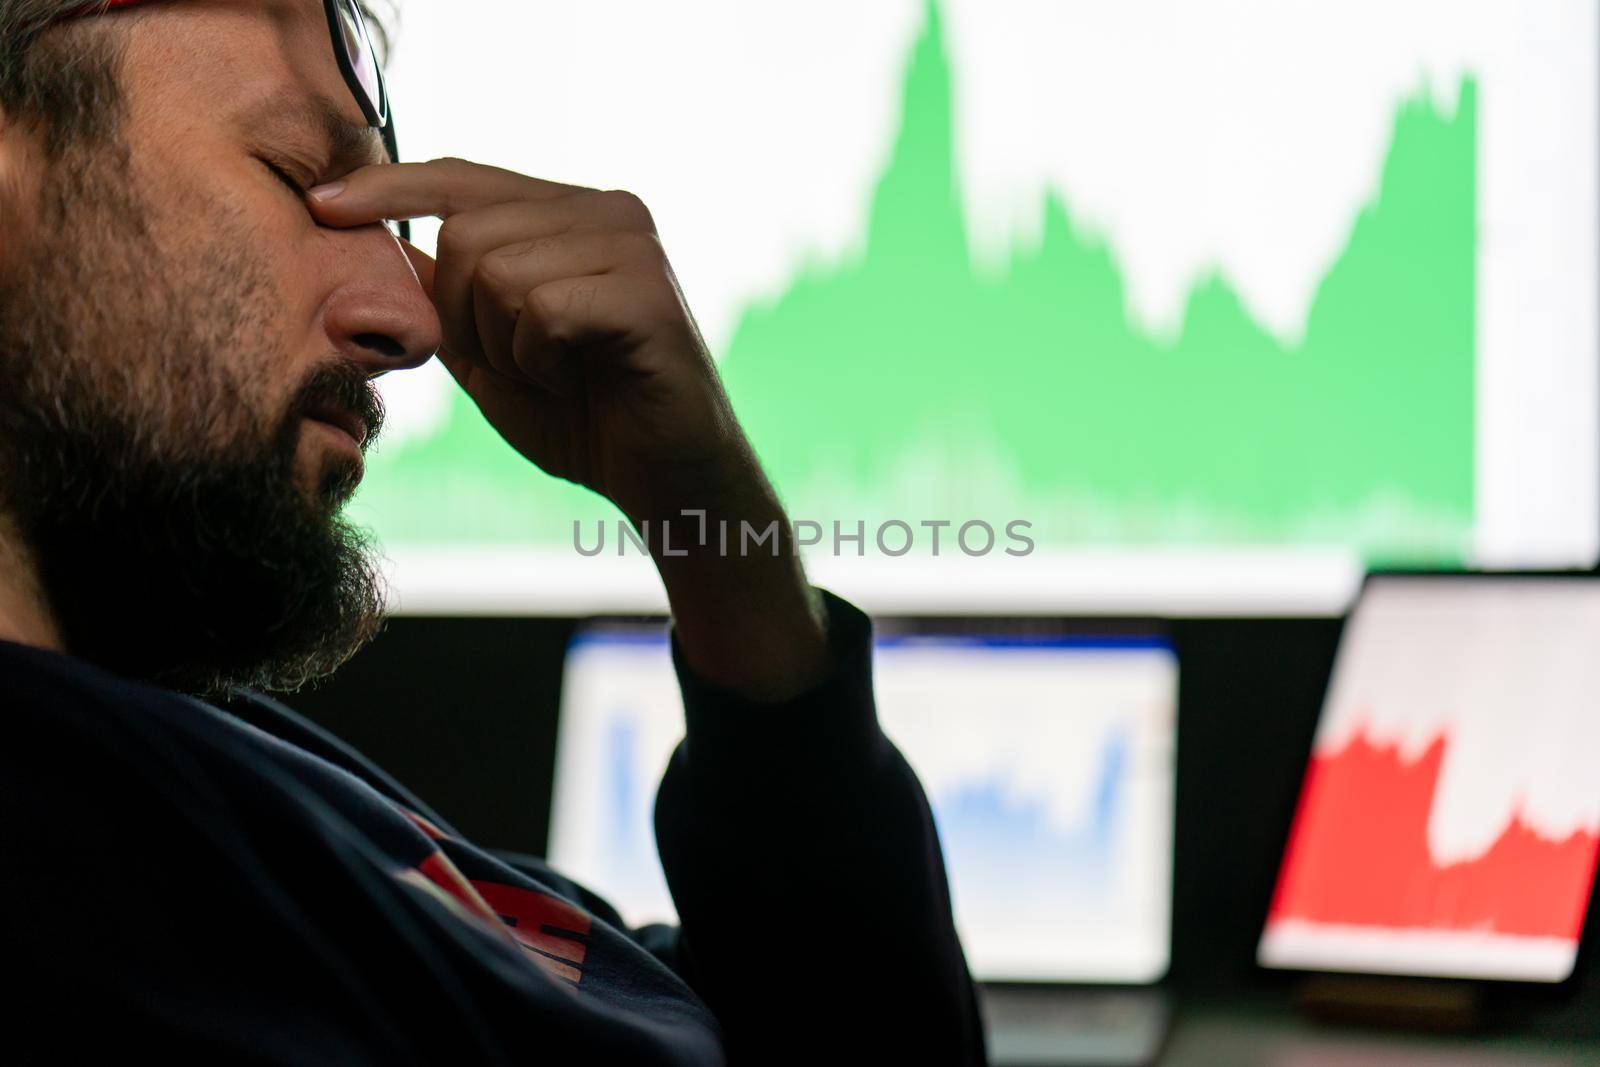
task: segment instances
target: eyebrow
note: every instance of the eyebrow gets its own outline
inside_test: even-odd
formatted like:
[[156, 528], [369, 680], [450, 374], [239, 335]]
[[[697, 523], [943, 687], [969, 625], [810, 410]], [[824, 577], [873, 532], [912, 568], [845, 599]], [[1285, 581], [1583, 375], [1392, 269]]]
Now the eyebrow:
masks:
[[287, 91], [279, 91], [246, 110], [242, 121], [254, 132], [268, 126], [297, 133], [312, 131], [319, 139], [318, 149], [327, 153], [322, 161], [330, 176], [341, 175], [370, 164], [392, 161], [380, 132], [365, 122], [350, 119], [332, 99], [320, 94], [311, 97]]

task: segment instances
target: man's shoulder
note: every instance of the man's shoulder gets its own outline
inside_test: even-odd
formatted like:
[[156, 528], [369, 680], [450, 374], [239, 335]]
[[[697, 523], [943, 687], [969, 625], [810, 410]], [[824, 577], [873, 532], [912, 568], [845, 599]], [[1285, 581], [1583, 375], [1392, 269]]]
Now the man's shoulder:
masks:
[[131, 715], [141, 715], [152, 725], [173, 718], [192, 718], [208, 709], [203, 703], [159, 686], [123, 678], [92, 663], [66, 654], [0, 639], [0, 690], [3, 694], [10, 729], [38, 720], [38, 724], [64, 730], [108, 724]]
[[0, 700], [3, 704], [5, 744], [0, 744], [0, 777], [21, 775], [33, 782], [41, 804], [66, 791], [107, 797], [145, 792], [147, 787], [168, 794], [203, 770], [209, 778], [220, 763], [236, 763], [243, 755], [237, 728], [222, 712], [198, 700], [160, 686], [127, 679], [81, 659], [52, 651], [0, 640]]
[[128, 870], [161, 867], [174, 885], [209, 883], [260, 862], [257, 852], [261, 840], [327, 843], [328, 856], [351, 842], [348, 826], [337, 813], [314, 800], [273, 748], [288, 746], [212, 705], [170, 689], [124, 678], [72, 656], [0, 642], [0, 690], [5, 704], [0, 751], [0, 809], [16, 814], [0, 821], [0, 854], [6, 854], [13, 878], [0, 873], [0, 905], [13, 894], [38, 896], [39, 884], [57, 884], [68, 873], [117, 885]]
[[0, 745], [0, 802], [11, 815], [0, 821], [0, 846], [11, 868], [0, 882], [0, 902], [28, 901], [32, 914], [50, 914], [54, 899], [76, 900], [72, 879], [101, 880], [116, 871], [154, 866], [186, 870], [182, 857], [195, 856], [231, 835], [222, 814], [230, 810], [240, 763], [225, 756], [226, 744], [207, 737], [219, 728], [206, 722], [207, 706], [171, 691], [124, 679], [75, 657], [0, 641], [0, 694], [4, 694], [4, 743]]

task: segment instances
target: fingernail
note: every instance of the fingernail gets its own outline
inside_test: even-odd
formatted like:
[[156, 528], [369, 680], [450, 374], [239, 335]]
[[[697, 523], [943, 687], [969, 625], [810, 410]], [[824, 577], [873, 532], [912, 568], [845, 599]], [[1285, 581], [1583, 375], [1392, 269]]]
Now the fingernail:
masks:
[[319, 202], [326, 202], [337, 197], [345, 190], [347, 183], [342, 180], [314, 187], [307, 191], [307, 195], [311, 200]]

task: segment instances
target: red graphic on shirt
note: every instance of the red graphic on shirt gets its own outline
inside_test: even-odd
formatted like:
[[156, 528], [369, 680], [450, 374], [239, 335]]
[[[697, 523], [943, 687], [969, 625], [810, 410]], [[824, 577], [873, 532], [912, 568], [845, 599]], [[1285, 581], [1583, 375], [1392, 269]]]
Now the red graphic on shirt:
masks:
[[408, 808], [401, 807], [401, 812], [419, 829], [432, 840], [446, 840], [448, 835], [426, 818]]
[[[441, 852], [435, 852], [418, 865], [418, 871], [464, 909], [504, 934], [528, 954], [532, 961], [553, 976], [575, 983], [580, 982], [587, 949], [586, 939], [592, 924], [591, 917], [580, 909], [554, 896], [492, 882], [470, 880]], [[406, 809], [405, 814], [432, 839], [445, 840], [448, 836], [424, 818]]]
[[554, 975], [576, 983], [581, 980], [581, 967], [587, 951], [586, 938], [591, 928], [591, 917], [571, 904], [551, 896], [511, 886], [482, 881], [473, 883], [478, 891], [536, 963]]

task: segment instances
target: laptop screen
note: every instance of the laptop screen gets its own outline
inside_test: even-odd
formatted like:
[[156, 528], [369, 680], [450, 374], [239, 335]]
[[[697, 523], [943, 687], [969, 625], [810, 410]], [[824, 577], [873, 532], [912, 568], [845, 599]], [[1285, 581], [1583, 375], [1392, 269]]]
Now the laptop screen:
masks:
[[[1162, 977], [1169, 963], [1177, 663], [1165, 640], [1143, 636], [987, 636], [945, 633], [880, 637], [875, 650], [875, 682], [882, 726], [916, 770], [934, 810], [952, 886], [956, 919], [973, 974], [983, 980], [1146, 984]], [[682, 709], [665, 638], [660, 632], [593, 628], [580, 632], [569, 652], [563, 692], [549, 851], [554, 866], [607, 896], [630, 924], [675, 920], [655, 851], [651, 820], [655, 788], [682, 730]]]
[[1371, 579], [1342, 639], [1260, 950], [1263, 965], [1290, 968], [1554, 982], [1571, 975], [1600, 847], [1600, 655], [1600, 582], [1582, 578], [1394, 577]]

